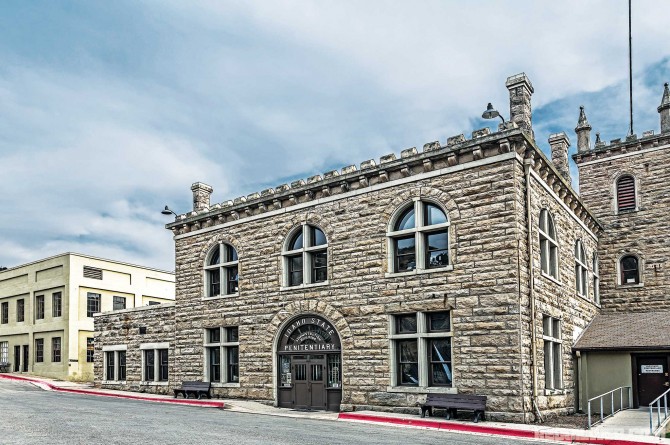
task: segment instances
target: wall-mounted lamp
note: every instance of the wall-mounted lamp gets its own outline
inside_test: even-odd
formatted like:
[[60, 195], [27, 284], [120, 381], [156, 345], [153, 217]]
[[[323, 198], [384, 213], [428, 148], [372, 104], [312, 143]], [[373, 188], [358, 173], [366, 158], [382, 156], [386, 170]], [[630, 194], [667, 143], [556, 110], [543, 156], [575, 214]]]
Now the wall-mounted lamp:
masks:
[[173, 211], [166, 205], [164, 209], [160, 212], [164, 215], [169, 215], [171, 214], [175, 216], [176, 218], [177, 214]]
[[482, 114], [482, 118], [485, 119], [493, 119], [497, 117], [500, 117], [503, 123], [503, 125], [505, 124], [505, 120], [504, 119], [497, 110], [494, 109], [491, 103], [488, 103], [486, 111]]

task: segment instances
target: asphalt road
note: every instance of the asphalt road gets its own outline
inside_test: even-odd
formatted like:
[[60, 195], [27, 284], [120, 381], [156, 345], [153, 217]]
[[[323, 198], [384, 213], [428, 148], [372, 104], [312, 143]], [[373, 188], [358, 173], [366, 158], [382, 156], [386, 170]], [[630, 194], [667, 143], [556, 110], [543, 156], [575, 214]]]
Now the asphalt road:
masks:
[[380, 444], [389, 445], [432, 444], [485, 445], [530, 444], [547, 444], [547, 441], [511, 440], [503, 438], [420, 429], [347, 422], [280, 417], [242, 413], [213, 409], [44, 391], [30, 384], [0, 380], [0, 444], [14, 445], [35, 444], [230, 444], [240, 445], [255, 444], [319, 445], [342, 444]]

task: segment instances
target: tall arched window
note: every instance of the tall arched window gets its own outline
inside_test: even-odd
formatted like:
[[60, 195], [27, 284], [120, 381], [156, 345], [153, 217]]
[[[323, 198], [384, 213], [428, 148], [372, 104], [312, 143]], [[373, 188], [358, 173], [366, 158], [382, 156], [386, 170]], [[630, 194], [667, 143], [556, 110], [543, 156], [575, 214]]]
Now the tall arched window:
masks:
[[599, 262], [598, 257], [596, 253], [594, 253], [593, 258], [593, 292], [594, 302], [598, 304], [600, 303], [599, 292]]
[[227, 244], [220, 243], [211, 250], [207, 257], [205, 267], [205, 285], [206, 289], [205, 296], [208, 298], [226, 295], [238, 294], [238, 257], [236, 249]]
[[540, 256], [542, 272], [550, 276], [555, 279], [558, 279], [558, 246], [555, 227], [553, 219], [551, 215], [547, 209], [542, 209], [540, 213], [539, 226]]
[[575, 265], [576, 287], [577, 294], [583, 297], [588, 297], [588, 271], [586, 261], [586, 254], [582, 244], [581, 240], [577, 240], [575, 244]]
[[408, 272], [418, 269], [429, 269], [445, 267], [450, 265], [449, 244], [449, 237], [448, 232], [450, 223], [444, 210], [434, 203], [417, 200], [403, 209], [393, 221], [388, 233], [392, 263], [391, 272]]
[[638, 258], [633, 255], [626, 255], [621, 258], [620, 263], [620, 280], [621, 285], [632, 285], [640, 283], [639, 262]]
[[617, 209], [618, 212], [622, 212], [636, 210], [637, 207], [636, 198], [635, 179], [630, 175], [623, 175], [617, 180], [616, 185]]
[[327, 269], [328, 265], [327, 250], [328, 245], [326, 237], [323, 231], [317, 227], [309, 224], [304, 224], [298, 229], [291, 233], [287, 243], [285, 244], [283, 253], [285, 277], [284, 282], [286, 286], [296, 286], [304, 284], [311, 284], [327, 281]]

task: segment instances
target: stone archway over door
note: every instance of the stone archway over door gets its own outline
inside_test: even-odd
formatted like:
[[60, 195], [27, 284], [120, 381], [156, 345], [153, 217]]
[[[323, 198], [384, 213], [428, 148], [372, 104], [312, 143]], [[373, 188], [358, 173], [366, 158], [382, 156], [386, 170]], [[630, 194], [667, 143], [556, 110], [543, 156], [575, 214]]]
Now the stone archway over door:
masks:
[[331, 323], [322, 317], [310, 314], [304, 314], [296, 317], [288, 323], [280, 334], [277, 352], [278, 374], [278, 406], [297, 409], [339, 411], [342, 396], [341, 355], [341, 344], [339, 335]]

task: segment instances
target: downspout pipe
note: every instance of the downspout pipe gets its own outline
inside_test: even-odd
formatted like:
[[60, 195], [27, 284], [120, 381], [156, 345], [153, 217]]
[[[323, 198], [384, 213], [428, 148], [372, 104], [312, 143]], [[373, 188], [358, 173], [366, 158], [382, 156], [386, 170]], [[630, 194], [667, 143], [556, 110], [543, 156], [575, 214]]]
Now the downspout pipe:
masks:
[[537, 399], [538, 394], [537, 373], [536, 325], [536, 312], [534, 292], [533, 242], [532, 235], [532, 220], [531, 177], [530, 173], [532, 161], [529, 159], [524, 159], [524, 170], [526, 185], [526, 211], [527, 233], [527, 249], [529, 257], [529, 289], [530, 311], [531, 353], [532, 397], [532, 403], [536, 416], [541, 423], [543, 418], [538, 406]]

